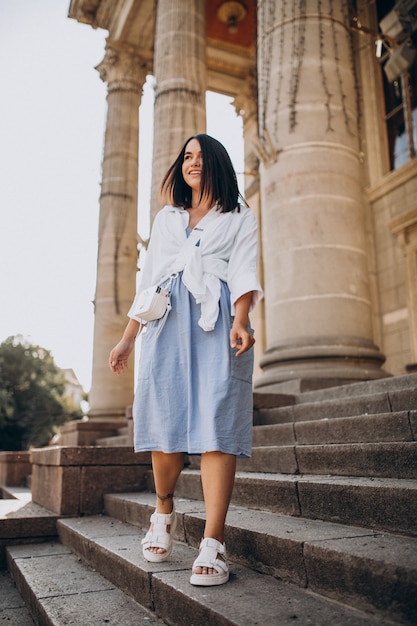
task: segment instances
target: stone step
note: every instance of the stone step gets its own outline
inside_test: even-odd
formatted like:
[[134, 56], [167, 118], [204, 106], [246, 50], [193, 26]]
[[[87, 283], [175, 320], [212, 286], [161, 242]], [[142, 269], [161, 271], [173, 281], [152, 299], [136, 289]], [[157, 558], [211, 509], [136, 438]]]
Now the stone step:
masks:
[[46, 541], [57, 535], [56, 524], [58, 516], [47, 509], [31, 501], [31, 493], [27, 488], [9, 487], [2, 487], [2, 493], [3, 497], [0, 501], [0, 571], [6, 567], [6, 558], [5, 549], [7, 545], [25, 543]]
[[263, 446], [301, 444], [366, 443], [413, 441], [417, 440], [417, 411], [404, 411], [400, 412], [348, 417], [330, 418], [301, 422], [255, 426], [253, 430], [253, 447]]
[[61, 626], [66, 623], [75, 626], [82, 626], [98, 624], [108, 624], [116, 626], [139, 626], [163, 624], [151, 611], [147, 610], [104, 578], [58, 542], [8, 547], [8, 566], [17, 587], [36, 624], [42, 626]]
[[22, 503], [30, 502], [32, 498], [31, 493], [29, 488], [24, 486], [22, 487], [12, 486], [0, 485], [0, 504], [4, 500], [18, 500]]
[[[59, 543], [10, 548], [9, 564], [17, 583], [30, 607], [38, 626], [60, 626], [67, 624], [82, 626], [106, 623], [115, 626], [137, 626], [164, 624], [175, 626], [189, 626], [195, 624], [209, 624], [213, 626], [248, 626], [260, 624], [290, 626], [295, 622], [302, 624], [349, 626], [379, 626], [397, 623], [378, 615], [371, 615], [290, 585], [233, 563], [229, 584], [220, 587], [196, 588], [189, 584], [190, 566], [198, 551], [178, 543], [170, 562], [150, 565], [142, 557], [136, 529], [129, 525], [118, 523], [115, 530], [114, 520], [103, 518], [85, 518], [75, 525], [75, 520], [67, 520], [66, 539], [76, 544], [84, 562]], [[24, 621], [18, 626], [27, 626]]]
[[319, 402], [323, 400], [345, 398], [359, 396], [364, 396], [381, 392], [392, 393], [400, 391], [415, 391], [417, 388], [417, 373], [409, 374], [359, 382], [311, 391], [302, 393], [295, 397], [297, 402]]
[[[334, 418], [349, 417], [415, 410], [417, 406], [417, 388], [371, 393], [367, 395], [335, 398], [323, 396], [323, 399], [315, 401], [311, 400], [312, 394], [308, 394], [296, 397], [296, 403], [285, 407], [269, 408], [260, 408], [254, 411], [254, 425], [288, 423], [315, 420], [322, 420], [326, 418]], [[416, 419], [414, 415], [414, 426]]]
[[100, 438], [95, 441], [95, 445], [100, 446], [112, 447], [115, 446], [132, 447], [132, 444], [128, 435], [115, 435], [115, 436]]
[[31, 617], [29, 612], [21, 596], [17, 590], [8, 572], [4, 570], [0, 572], [0, 621], [2, 621], [9, 626], [34, 626], [34, 622]]
[[127, 425], [117, 429], [117, 434], [111, 435], [112, 436], [101, 437], [95, 440], [95, 446], [105, 446], [109, 447], [118, 446], [128, 447], [133, 448], [132, 441], [130, 434], [130, 429], [129, 425]]
[[[231, 560], [240, 565], [272, 576], [289, 583], [369, 612], [380, 612], [387, 619], [397, 620], [405, 624], [414, 624], [417, 617], [417, 539], [376, 532], [366, 528], [280, 515], [261, 510], [252, 510], [232, 505], [228, 514], [226, 526], [226, 543]], [[137, 493], [133, 494], [113, 494], [105, 497], [106, 514], [146, 530], [155, 502], [154, 494]], [[93, 535], [86, 525], [90, 521], [86, 518], [79, 520], [60, 520], [58, 524], [61, 540], [83, 556], [103, 547], [108, 550], [109, 542], [96, 527]], [[204, 502], [176, 498], [178, 521], [175, 538], [194, 547], [198, 545], [204, 529]], [[132, 548], [119, 536], [119, 551], [126, 551], [131, 560]], [[140, 535], [132, 538], [135, 552], [140, 551]], [[113, 520], [113, 533], [119, 535], [121, 527]], [[79, 534], [78, 543], [68, 538], [68, 534]]]
[[409, 442], [361, 443], [319, 445], [305, 445], [267, 446], [253, 448], [251, 459], [239, 459], [237, 465], [238, 471], [265, 472], [292, 474], [314, 474], [338, 476], [384, 477], [388, 478], [409, 479], [417, 479], [417, 441]]
[[[283, 474], [237, 472], [232, 499], [232, 504], [310, 519], [317, 519], [352, 525], [357, 525], [378, 530], [413, 536], [417, 536], [417, 480], [377, 478], [317, 476], [313, 475], [294, 476]], [[202, 501], [203, 497], [199, 470], [184, 469], [176, 486], [176, 496]], [[147, 487], [154, 492], [151, 471]]]
[[127, 419], [118, 418], [114, 419], [107, 419], [93, 418], [91, 419], [73, 420], [64, 424], [60, 428], [60, 433], [58, 439], [59, 445], [66, 446], [88, 446], [95, 445], [95, 441], [99, 438], [110, 436], [114, 436], [118, 434], [118, 429], [128, 424]]
[[[263, 574], [244, 564], [233, 562], [231, 566], [231, 582], [227, 585], [211, 589], [195, 588], [188, 583], [192, 564], [198, 550], [181, 542], [176, 544], [171, 558], [167, 563], [149, 564], [142, 558], [140, 540], [143, 535], [131, 525], [105, 517], [72, 520], [62, 520], [59, 530], [62, 542], [99, 572], [145, 607], [154, 609], [157, 615], [168, 623], [185, 625], [200, 623], [214, 625], [287, 624], [293, 624], [295, 619], [301, 624], [364, 624], [385, 623], [385, 616], [364, 615], [351, 608], [336, 604], [327, 598], [318, 596], [296, 586], [279, 580], [268, 574]], [[183, 523], [191, 521], [184, 512], [196, 508], [195, 503], [180, 502], [178, 510], [183, 510], [179, 522], [184, 530]], [[150, 507], [145, 507], [147, 515], [146, 526]]]

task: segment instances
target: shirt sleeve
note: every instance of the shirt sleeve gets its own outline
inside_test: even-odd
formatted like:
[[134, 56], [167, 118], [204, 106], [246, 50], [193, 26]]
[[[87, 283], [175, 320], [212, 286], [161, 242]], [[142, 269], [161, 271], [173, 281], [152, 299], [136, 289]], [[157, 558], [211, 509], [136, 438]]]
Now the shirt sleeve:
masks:
[[151, 234], [146, 252], [143, 266], [140, 272], [140, 281], [135, 298], [127, 314], [128, 317], [134, 319], [140, 323], [147, 323], [133, 314], [137, 307], [137, 301], [140, 293], [144, 290], [151, 286], [152, 282], [153, 268], [158, 226], [158, 213], [153, 223]]
[[254, 308], [263, 295], [263, 291], [259, 281], [257, 272], [258, 252], [258, 228], [255, 216], [249, 208], [243, 216], [242, 223], [236, 236], [232, 252], [230, 256], [228, 267], [228, 284], [231, 294], [231, 311], [233, 316], [235, 312], [235, 303], [244, 293], [252, 292], [252, 299], [250, 310]]

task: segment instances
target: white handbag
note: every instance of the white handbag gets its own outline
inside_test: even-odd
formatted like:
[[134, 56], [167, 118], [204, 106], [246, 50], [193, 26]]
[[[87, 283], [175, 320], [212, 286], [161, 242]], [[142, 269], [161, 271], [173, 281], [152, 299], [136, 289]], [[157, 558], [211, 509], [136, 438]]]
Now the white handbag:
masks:
[[153, 285], [140, 293], [137, 299], [134, 315], [147, 322], [159, 319], [171, 308], [170, 299], [170, 292], [169, 287], [162, 288], [157, 285]]

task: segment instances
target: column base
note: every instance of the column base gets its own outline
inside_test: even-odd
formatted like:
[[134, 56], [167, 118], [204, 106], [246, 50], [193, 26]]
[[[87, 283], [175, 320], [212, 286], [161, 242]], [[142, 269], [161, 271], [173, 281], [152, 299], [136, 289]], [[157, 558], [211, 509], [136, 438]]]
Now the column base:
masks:
[[319, 389], [387, 377], [391, 375], [380, 368], [386, 358], [371, 341], [348, 337], [331, 337], [329, 338], [306, 338], [288, 341], [274, 346], [265, 352], [260, 362], [263, 373], [255, 382], [254, 386], [255, 390], [261, 393], [269, 392], [280, 393], [300, 393]]

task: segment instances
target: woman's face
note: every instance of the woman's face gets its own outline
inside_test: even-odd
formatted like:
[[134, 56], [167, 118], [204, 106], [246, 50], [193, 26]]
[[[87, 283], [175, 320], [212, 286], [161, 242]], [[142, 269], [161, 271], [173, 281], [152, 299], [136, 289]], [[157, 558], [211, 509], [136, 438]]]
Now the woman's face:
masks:
[[185, 181], [193, 191], [199, 191], [200, 189], [203, 164], [202, 158], [201, 147], [199, 141], [193, 137], [186, 145], [182, 167], [182, 174]]

